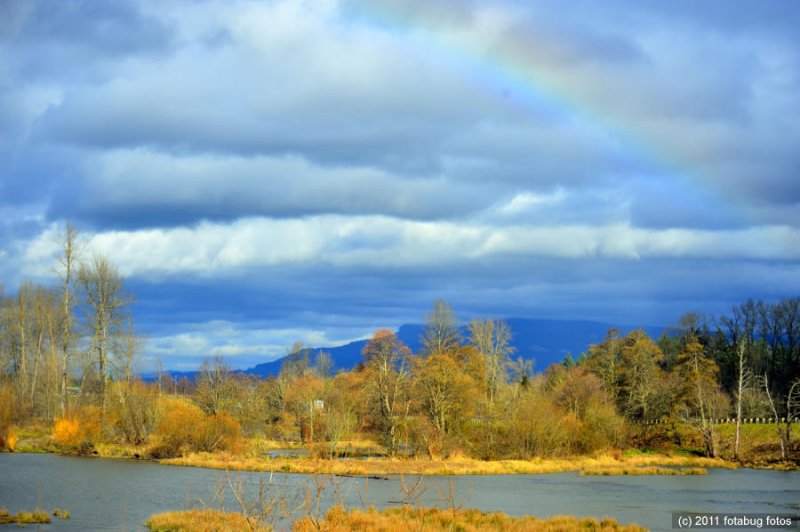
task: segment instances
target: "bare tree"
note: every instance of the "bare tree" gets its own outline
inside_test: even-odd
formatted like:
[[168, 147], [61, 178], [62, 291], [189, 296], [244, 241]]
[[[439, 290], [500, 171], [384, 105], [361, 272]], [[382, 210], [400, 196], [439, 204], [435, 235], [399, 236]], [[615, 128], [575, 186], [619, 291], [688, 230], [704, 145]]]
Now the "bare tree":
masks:
[[398, 437], [398, 427], [403, 416], [408, 414], [408, 371], [406, 362], [410, 351], [390, 329], [379, 329], [366, 345], [362, 352], [367, 373], [367, 385], [370, 401], [374, 406], [383, 439], [391, 455], [396, 454]]
[[750, 382], [752, 375], [745, 365], [745, 344], [742, 340], [736, 347], [737, 353], [737, 370], [738, 370], [736, 394], [736, 428], [734, 450], [734, 458], [739, 460], [740, 440], [740, 430], [742, 414], [742, 402], [744, 393]]
[[206, 358], [201, 365], [197, 381], [196, 397], [199, 404], [206, 413], [214, 415], [229, 408], [235, 396], [236, 384], [233, 380], [229, 366], [224, 361], [222, 357], [218, 356], [211, 361]]
[[469, 326], [471, 343], [483, 357], [486, 371], [486, 399], [489, 406], [493, 406], [500, 385], [503, 381], [508, 368], [509, 357], [516, 350], [510, 345], [511, 335], [510, 329], [505, 321], [488, 319], [484, 320], [473, 320]]
[[321, 378], [329, 378], [333, 372], [334, 364], [332, 357], [327, 351], [319, 350], [314, 357], [314, 369]]
[[59, 261], [58, 273], [61, 280], [62, 305], [61, 312], [61, 345], [62, 367], [61, 394], [61, 414], [65, 415], [68, 408], [68, 395], [69, 365], [73, 343], [75, 339], [73, 309], [75, 302], [75, 296], [73, 288], [76, 272], [79, 267], [81, 249], [78, 242], [79, 232], [75, 226], [68, 222], [65, 226], [62, 241], [62, 251]]
[[306, 346], [300, 341], [296, 341], [289, 350], [287, 355], [284, 359], [280, 372], [280, 376], [290, 380], [302, 377], [311, 366], [311, 348]]
[[114, 265], [105, 256], [95, 253], [88, 265], [81, 265], [77, 275], [82, 289], [88, 326], [91, 332], [91, 350], [97, 363], [97, 377], [100, 387], [104, 410], [106, 401], [106, 393], [109, 377], [109, 360], [113, 346], [112, 339], [119, 334], [132, 298], [123, 291], [123, 279]]
[[130, 317], [126, 317], [122, 328], [119, 335], [115, 338], [115, 368], [120, 380], [123, 380], [130, 385], [134, 378], [138, 358], [145, 339], [137, 333]]
[[423, 351], [425, 355], [443, 354], [456, 347], [460, 344], [461, 339], [456, 323], [456, 319], [451, 307], [448, 303], [442, 300], [437, 300], [434, 304], [434, 308], [432, 312], [425, 315], [425, 329], [422, 337]]
[[[790, 386], [788, 392], [784, 397], [776, 396], [770, 389], [770, 384], [766, 373], [759, 379], [765, 393], [767, 406], [774, 420], [779, 439], [781, 452], [781, 460], [788, 460], [788, 453], [791, 446], [791, 426], [794, 419], [800, 416], [800, 379], [795, 380]], [[779, 408], [784, 408], [783, 412], [779, 412]], [[781, 416], [782, 413], [786, 415]]]

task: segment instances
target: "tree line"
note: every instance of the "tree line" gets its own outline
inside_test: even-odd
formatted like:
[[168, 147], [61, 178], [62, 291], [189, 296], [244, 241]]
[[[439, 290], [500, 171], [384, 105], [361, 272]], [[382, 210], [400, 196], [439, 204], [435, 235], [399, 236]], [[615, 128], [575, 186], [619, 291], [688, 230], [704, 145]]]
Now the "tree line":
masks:
[[110, 380], [123, 380], [131, 384], [136, 378], [134, 363], [143, 339], [135, 332], [130, 310], [134, 298], [125, 288], [123, 278], [116, 266], [103, 254], [87, 252], [80, 243], [79, 232], [72, 224], [66, 224], [62, 234], [60, 254], [54, 271], [59, 281], [49, 287], [23, 280], [13, 297], [5, 297], [0, 283], [0, 375], [8, 395], [13, 391], [15, 410], [19, 416], [48, 419], [69, 414], [72, 406], [93, 403], [106, 407]]
[[[472, 319], [464, 335], [450, 304], [439, 300], [425, 317], [421, 351], [414, 353], [389, 329], [377, 330], [363, 349], [361, 364], [349, 371], [335, 371], [330, 356], [298, 343], [290, 348], [279, 375], [265, 379], [236, 373], [220, 358], [205, 360], [195, 380], [178, 382], [159, 371], [157, 383], [145, 384], [137, 378], [135, 361], [144, 339], [136, 334], [130, 311], [133, 300], [117, 268], [105, 257], [82, 248], [76, 228], [66, 224], [56, 270], [58, 281], [49, 287], [23, 281], [12, 298], [0, 296], [0, 446], [9, 439], [13, 426], [34, 419], [53, 424], [56, 441], [83, 451], [102, 441], [146, 446], [151, 456], [172, 456], [188, 450], [238, 449], [244, 436], [305, 443], [318, 456], [335, 456], [339, 443], [358, 434], [372, 436], [389, 454], [437, 457], [461, 454], [485, 459], [563, 456], [618, 448], [631, 443], [631, 424], [660, 419], [695, 431], [707, 455], [719, 454], [718, 417], [774, 417], [784, 459], [792, 448], [791, 420], [800, 413], [800, 300], [796, 297], [775, 302], [746, 301], [719, 319], [689, 313], [657, 340], [638, 329], [623, 335], [615, 329], [575, 360], [570, 357], [534, 375], [531, 360], [518, 355], [513, 346], [513, 333], [502, 319]], [[675, 430], [672, 436], [679, 445], [686, 432]], [[735, 454], [739, 454], [739, 432], [737, 423]]]

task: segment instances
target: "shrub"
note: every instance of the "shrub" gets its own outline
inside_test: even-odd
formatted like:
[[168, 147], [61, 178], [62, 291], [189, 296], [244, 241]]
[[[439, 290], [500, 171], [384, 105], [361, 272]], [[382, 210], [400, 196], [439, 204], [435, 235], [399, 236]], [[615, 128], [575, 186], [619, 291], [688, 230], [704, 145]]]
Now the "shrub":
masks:
[[165, 458], [179, 455], [184, 451], [204, 451], [211, 452], [218, 449], [229, 450], [235, 450], [241, 443], [241, 431], [239, 423], [234, 419], [226, 414], [207, 415], [196, 405], [187, 400], [175, 398], [163, 398], [160, 404], [161, 418], [155, 429], [156, 441], [149, 451], [154, 458]]
[[598, 402], [590, 405], [584, 416], [584, 422], [579, 435], [579, 452], [588, 453], [620, 447], [625, 443], [625, 426], [624, 419], [617, 414], [612, 404]]
[[76, 418], [56, 418], [54, 426], [52, 438], [60, 446], [68, 447], [77, 446], [80, 442], [80, 421]]
[[129, 384], [125, 382], [116, 384], [112, 387], [110, 395], [111, 399], [108, 412], [109, 426], [115, 432], [114, 436], [119, 437], [126, 442], [136, 445], [144, 443], [154, 428], [156, 421], [156, 398], [152, 389], [138, 380]]
[[8, 384], [0, 386], [0, 449], [6, 448], [13, 451], [16, 441], [14, 434], [13, 425], [15, 417], [16, 394], [14, 388]]
[[101, 439], [101, 411], [96, 407], [88, 406], [80, 409], [74, 415], [55, 419], [52, 436], [54, 442], [65, 450], [75, 452], [79, 454], [88, 454]]

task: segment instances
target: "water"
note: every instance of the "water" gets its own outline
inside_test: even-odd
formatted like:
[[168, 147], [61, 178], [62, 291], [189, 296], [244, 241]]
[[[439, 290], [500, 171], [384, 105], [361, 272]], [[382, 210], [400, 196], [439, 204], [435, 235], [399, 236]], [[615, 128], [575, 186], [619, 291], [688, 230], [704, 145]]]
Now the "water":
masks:
[[[709, 512], [756, 512], [800, 514], [800, 472], [744, 470], [709, 470], [708, 476], [579, 477], [577, 473], [537, 475], [512, 475], [425, 477], [420, 486], [420, 501], [427, 505], [475, 507], [488, 511], [501, 511], [514, 515], [532, 514], [543, 517], [561, 514], [602, 517], [610, 516], [624, 523], [637, 523], [655, 530], [671, 530], [671, 512], [676, 511]], [[56, 507], [69, 509], [71, 518], [65, 522], [56, 518], [44, 530], [140, 530], [148, 516], [163, 511], [206, 506], [236, 510], [240, 509], [229, 484], [243, 483], [248, 499], [255, 499], [260, 478], [267, 482], [270, 474], [232, 473], [216, 470], [163, 466], [148, 462], [68, 457], [44, 454], [0, 454], [0, 504], [13, 512], [40, 507], [48, 511]], [[324, 476], [316, 479], [324, 485], [320, 506], [323, 510], [332, 504], [342, 501], [350, 507], [373, 505], [379, 508], [400, 504], [409, 497], [404, 494], [400, 477], [392, 477], [387, 480]], [[275, 474], [272, 478], [272, 493], [284, 498], [293, 508], [301, 505], [307, 493], [315, 493], [315, 478], [303, 475]], [[405, 477], [407, 488], [414, 484], [418, 477]]]

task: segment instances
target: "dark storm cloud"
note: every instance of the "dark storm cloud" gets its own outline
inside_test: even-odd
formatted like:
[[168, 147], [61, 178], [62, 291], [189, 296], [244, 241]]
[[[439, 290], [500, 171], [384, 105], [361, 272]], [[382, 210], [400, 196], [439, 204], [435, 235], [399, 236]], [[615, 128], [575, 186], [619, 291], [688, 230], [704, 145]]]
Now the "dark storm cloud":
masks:
[[[393, 328], [408, 322], [419, 323], [436, 298], [447, 298], [462, 321], [477, 316], [529, 316], [598, 319], [633, 325], [674, 324], [683, 313], [693, 310], [719, 315], [729, 312], [731, 307], [758, 292], [768, 298], [781, 297], [786, 287], [781, 285], [797, 273], [796, 265], [762, 262], [743, 263], [731, 261], [681, 263], [679, 268], [671, 261], [595, 261], [583, 268], [561, 260], [523, 260], [516, 262], [492, 262], [476, 266], [413, 271], [338, 272], [320, 268], [280, 269], [272, 271], [270, 280], [262, 283], [240, 282], [206, 282], [196, 285], [171, 282], [167, 285], [139, 283], [135, 285], [139, 300], [137, 312], [147, 333], [155, 337], [172, 335], [176, 328], [200, 330], [215, 319], [234, 323], [243, 346], [261, 328], [278, 330], [295, 329], [297, 337], [304, 330], [348, 331], [351, 338], [362, 337], [381, 327]], [[170, 317], [162, 302], [171, 300], [183, 310]], [[282, 354], [293, 340], [290, 335], [276, 353]], [[250, 361], [233, 359], [236, 364], [246, 367]]]
[[[764, 113], [750, 104], [759, 63], [748, 46], [728, 45], [703, 33], [695, 43], [625, 27], [605, 13], [589, 18], [583, 10], [570, 11], [551, 21], [553, 6], [544, 4], [514, 19], [491, 44], [496, 54], [522, 58], [535, 68], [568, 76], [588, 108], [603, 108], [612, 132], [610, 144], [576, 127], [569, 108], [562, 124], [534, 111], [520, 114], [480, 88], [459, 82], [435, 54], [410, 53], [399, 44], [416, 19], [454, 29], [453, 21], [442, 21], [437, 6], [398, 6], [391, 3], [376, 10], [362, 9], [367, 17], [343, 34], [323, 20], [310, 27], [321, 30], [312, 38], [279, 34], [264, 41], [242, 30], [225, 30], [224, 47], [212, 50], [190, 44], [161, 62], [135, 64], [126, 75], [67, 93], [37, 118], [32, 138], [100, 151], [136, 149], [183, 155], [291, 156], [332, 167], [369, 166], [402, 176], [429, 177], [445, 174], [455, 180], [470, 179], [522, 183], [544, 191], [556, 185], [579, 187], [603, 181], [624, 186], [628, 176], [664, 172], [657, 164], [629, 152], [625, 139], [613, 139], [615, 127], [672, 158], [687, 158], [691, 166], [712, 168], [707, 177], [720, 183], [732, 179], [722, 166], [732, 150], [751, 162], [769, 150], [769, 161], [785, 161], [783, 154], [775, 155], [768, 136], [741, 147], [737, 138], [718, 133]], [[171, 193], [168, 185], [162, 199], [129, 197], [130, 204], [87, 200], [77, 216], [130, 228], [152, 207], [152, 224], [190, 223], [192, 219], [224, 219], [237, 213], [237, 202], [218, 203], [212, 196], [202, 204]], [[385, 204], [361, 196], [349, 207], [335, 200], [327, 207], [308, 200], [303, 209], [291, 204], [257, 208], [242, 203], [242, 215], [263, 214], [281, 216], [322, 212], [374, 212]], [[367, 25], [374, 10], [403, 21], [403, 30], [382, 36]], [[463, 5], [452, 14], [467, 28], [478, 24], [479, 5]], [[751, 198], [778, 188], [752, 185], [754, 177], [745, 175], [741, 189]], [[679, 225], [703, 224], [715, 217], [698, 212], [698, 217], [683, 216]], [[713, 54], [713, 68], [704, 68], [696, 62], [700, 48]], [[60, 200], [50, 211], [53, 217], [68, 214], [70, 202]], [[656, 22], [651, 11], [633, 10], [629, 15]], [[282, 49], [289, 46], [299, 61], [285, 61]], [[459, 201], [465, 214], [474, 209], [477, 201]], [[388, 213], [418, 217], [414, 209], [405, 212], [388, 209]], [[363, 45], [362, 56], [342, 57]], [[788, 165], [775, 169], [782, 183]], [[199, 54], [208, 58], [200, 67], [195, 57]], [[460, 195], [458, 186], [444, 196]], [[445, 207], [442, 216], [454, 215]]]
[[295, 158], [240, 158], [178, 157], [136, 151], [125, 154], [119, 153], [89, 165], [86, 171], [91, 173], [80, 180], [61, 184], [48, 210], [50, 218], [72, 218], [88, 222], [95, 226], [126, 228], [187, 225], [202, 219], [228, 221], [250, 216], [268, 216], [274, 218], [290, 218], [322, 213], [339, 214], [383, 214], [414, 219], [453, 218], [488, 207], [496, 194], [502, 194], [503, 187], [477, 183], [457, 185], [445, 178], [409, 179], [366, 168], [329, 168], [316, 166]]
[[191, 369], [203, 356], [226, 355], [237, 366], [280, 355], [296, 338], [317, 345], [364, 337], [378, 327], [418, 320], [436, 298], [448, 299], [462, 318], [483, 315], [605, 319], [630, 324], [668, 324], [688, 309], [719, 313], [745, 298], [797, 296], [800, 192], [796, 178], [800, 140], [800, 7], [794, 1], [608, 1], [380, 2], [228, 1], [181, 2], [15, 1], [0, 3], [0, 278], [7, 290], [22, 278], [50, 276], [62, 219], [78, 220], [88, 246], [117, 262], [138, 297], [136, 320], [150, 338], [148, 352]]

